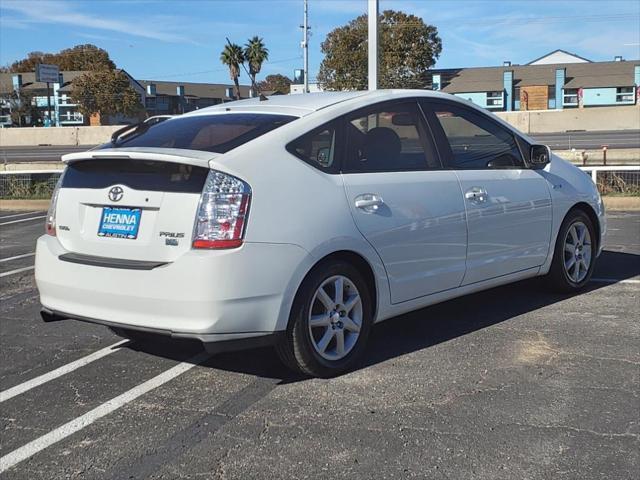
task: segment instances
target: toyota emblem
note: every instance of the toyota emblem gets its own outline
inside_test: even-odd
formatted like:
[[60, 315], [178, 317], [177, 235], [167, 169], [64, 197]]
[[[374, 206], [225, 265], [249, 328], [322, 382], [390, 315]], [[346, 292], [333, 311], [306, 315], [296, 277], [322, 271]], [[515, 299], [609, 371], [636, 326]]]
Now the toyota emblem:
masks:
[[110, 189], [108, 193], [108, 197], [111, 201], [116, 202], [120, 201], [123, 197], [123, 191], [122, 187], [119, 186], [115, 186]]

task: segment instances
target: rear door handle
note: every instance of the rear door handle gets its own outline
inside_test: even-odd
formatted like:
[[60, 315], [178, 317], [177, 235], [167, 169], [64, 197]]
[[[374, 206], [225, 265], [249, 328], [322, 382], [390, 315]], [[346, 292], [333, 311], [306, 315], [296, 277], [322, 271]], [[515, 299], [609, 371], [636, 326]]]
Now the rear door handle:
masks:
[[383, 199], [379, 195], [367, 193], [360, 195], [355, 198], [355, 207], [361, 210], [366, 213], [375, 213], [384, 203]]
[[488, 198], [488, 193], [484, 188], [480, 187], [473, 187], [465, 192], [465, 198], [475, 203], [485, 203]]

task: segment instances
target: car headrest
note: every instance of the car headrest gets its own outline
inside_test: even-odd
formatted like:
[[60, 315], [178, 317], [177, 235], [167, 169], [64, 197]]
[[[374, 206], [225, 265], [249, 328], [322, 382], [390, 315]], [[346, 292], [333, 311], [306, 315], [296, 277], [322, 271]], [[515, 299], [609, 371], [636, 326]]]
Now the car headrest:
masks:
[[367, 132], [364, 143], [364, 150], [367, 161], [372, 168], [382, 165], [396, 158], [401, 153], [401, 144], [400, 137], [393, 129], [384, 127], [376, 127]]

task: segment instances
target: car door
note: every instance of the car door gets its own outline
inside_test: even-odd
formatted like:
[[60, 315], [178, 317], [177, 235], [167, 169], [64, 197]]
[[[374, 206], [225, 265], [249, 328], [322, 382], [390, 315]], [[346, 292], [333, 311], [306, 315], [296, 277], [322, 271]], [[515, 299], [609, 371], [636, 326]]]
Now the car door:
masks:
[[550, 193], [546, 182], [538, 171], [528, 168], [521, 152], [520, 144], [512, 132], [488, 116], [469, 107], [452, 102], [427, 100], [423, 103], [433, 129], [443, 161], [457, 173], [463, 193], [467, 216], [468, 238], [467, 267], [463, 285], [477, 282], [537, 267], [543, 264], [547, 258], [551, 236], [552, 210]]
[[381, 257], [389, 277], [392, 303], [398, 303], [459, 286], [464, 276], [467, 238], [464, 207], [460, 186], [455, 172], [443, 169], [435, 150], [433, 140], [417, 101], [385, 102], [353, 113], [344, 118], [345, 145], [343, 151], [342, 173], [346, 194], [354, 220], [359, 230]]

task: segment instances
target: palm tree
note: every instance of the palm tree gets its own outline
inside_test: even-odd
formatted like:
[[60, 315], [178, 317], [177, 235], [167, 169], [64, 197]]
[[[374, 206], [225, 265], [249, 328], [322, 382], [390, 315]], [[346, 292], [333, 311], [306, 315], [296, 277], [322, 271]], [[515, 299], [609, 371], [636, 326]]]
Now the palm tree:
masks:
[[234, 83], [235, 98], [240, 100], [240, 89], [238, 80], [240, 73], [240, 65], [245, 62], [242, 46], [235, 44], [227, 44], [221, 54], [220, 59], [222, 63], [228, 66], [230, 74], [230, 76]]
[[260, 72], [263, 62], [268, 60], [268, 50], [263, 42], [263, 39], [255, 35], [253, 38], [249, 39], [244, 48], [244, 57], [249, 65], [249, 72], [252, 82], [251, 90], [253, 95], [257, 94], [254, 89], [256, 75]]

